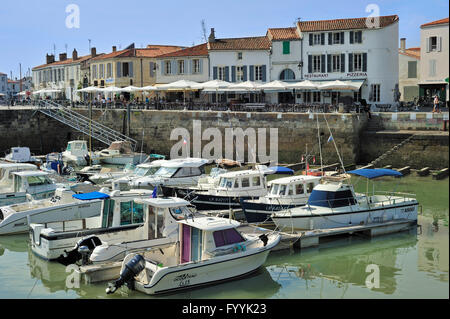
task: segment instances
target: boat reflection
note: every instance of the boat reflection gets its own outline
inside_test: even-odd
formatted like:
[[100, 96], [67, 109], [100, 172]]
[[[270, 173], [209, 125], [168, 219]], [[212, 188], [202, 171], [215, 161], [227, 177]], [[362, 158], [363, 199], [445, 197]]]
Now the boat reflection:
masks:
[[[394, 293], [397, 286], [396, 277], [402, 270], [402, 258], [409, 250], [413, 250], [417, 242], [417, 236], [414, 229], [409, 232], [369, 239], [356, 237], [343, 238], [332, 242], [321, 244], [320, 249], [308, 249], [302, 252], [294, 252], [290, 256], [282, 252], [272, 252], [265, 265], [276, 282], [292, 282], [293, 278], [300, 281], [306, 290], [313, 286], [322, 285], [324, 280], [336, 288], [343, 289], [343, 295], [349, 285], [366, 287], [366, 280], [373, 271], [368, 268], [369, 264], [378, 266], [380, 276], [379, 288], [372, 288], [372, 291], [390, 295]], [[351, 249], [348, 248], [351, 243]]]
[[4, 251], [19, 252], [26, 252], [28, 249], [28, 235], [26, 234], [18, 234], [16, 235], [0, 236], [0, 256], [3, 255], [2, 250]]

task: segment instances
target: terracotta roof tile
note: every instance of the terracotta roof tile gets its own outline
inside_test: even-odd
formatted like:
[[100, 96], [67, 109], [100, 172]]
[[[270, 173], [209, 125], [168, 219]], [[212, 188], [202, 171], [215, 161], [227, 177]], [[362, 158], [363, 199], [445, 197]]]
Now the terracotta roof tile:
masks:
[[[82, 62], [91, 58], [91, 55], [87, 55], [85, 56], [79, 57], [77, 60], [73, 61], [72, 58], [69, 58], [63, 61], [56, 61], [52, 63], [40, 65], [33, 68], [32, 69], [32, 70], [36, 70], [42, 68], [50, 66], [54, 66], [70, 64], [74, 63], [78, 63]], [[98, 53], [97, 57], [103, 55], [103, 53], [99, 54]]]
[[427, 23], [421, 25], [421, 27], [431, 26], [441, 24], [449, 23], [449, 17], [446, 18], [434, 21]]
[[180, 50], [174, 52], [163, 54], [156, 57], [158, 58], [172, 57], [191, 56], [207, 56], [208, 54], [207, 44], [203, 42], [203, 44], [198, 45]]
[[259, 37], [232, 38], [222, 39], [217, 39], [213, 42], [208, 42], [208, 49], [211, 50], [267, 50], [271, 48], [271, 43], [267, 36], [261, 36]]
[[155, 57], [159, 55], [176, 51], [183, 49], [184, 48], [179, 46], [163, 45], [149, 45], [145, 48], [139, 48], [135, 49], [135, 48], [126, 49], [109, 53], [98, 57], [93, 58], [94, 61], [107, 59], [121, 57], [151, 57], [149, 58]]
[[403, 51], [400, 49], [399, 48], [399, 53], [404, 55], [419, 59], [420, 59], [420, 47], [415, 47], [411, 48], [408, 48]]
[[287, 40], [300, 39], [300, 37], [298, 33], [297, 32], [297, 28], [295, 27], [289, 27], [287, 28], [269, 28], [267, 32], [267, 36], [268, 36], [270, 40]]
[[[296, 22], [302, 32], [327, 31], [338, 30], [361, 29], [366, 29], [368, 28], [366, 24], [367, 17], [362, 18], [339, 19], [329, 20], [307, 21], [302, 21]], [[399, 20], [398, 15], [392, 15], [388, 16], [380, 16], [379, 19], [380, 24], [380, 28], [390, 25]]]

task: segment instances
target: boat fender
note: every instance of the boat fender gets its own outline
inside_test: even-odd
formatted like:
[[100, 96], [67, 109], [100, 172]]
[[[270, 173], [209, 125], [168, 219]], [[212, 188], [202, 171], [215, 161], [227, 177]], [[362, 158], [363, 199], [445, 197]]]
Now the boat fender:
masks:
[[265, 247], [267, 245], [268, 239], [268, 238], [266, 234], [263, 234], [258, 237], [262, 240], [262, 241]]
[[129, 289], [134, 290], [134, 283], [133, 278], [145, 269], [145, 258], [141, 255], [137, 254], [129, 261], [125, 265], [121, 270], [119, 279], [113, 283], [109, 283], [105, 293], [109, 294], [113, 293], [125, 283]]

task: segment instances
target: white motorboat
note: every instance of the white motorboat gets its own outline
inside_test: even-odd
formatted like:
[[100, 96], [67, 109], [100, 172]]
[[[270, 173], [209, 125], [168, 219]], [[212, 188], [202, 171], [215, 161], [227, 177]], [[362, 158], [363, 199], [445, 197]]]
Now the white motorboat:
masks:
[[109, 192], [103, 188], [101, 193], [108, 195], [109, 198], [103, 200], [100, 215], [95, 217], [86, 218], [78, 220], [78, 228], [67, 231], [63, 230], [58, 230], [52, 227], [48, 227], [44, 224], [30, 223], [30, 239], [32, 251], [37, 255], [48, 260], [54, 260], [58, 259], [62, 262], [72, 263], [71, 258], [77, 260], [79, 255], [77, 251], [70, 255], [66, 255], [68, 251], [73, 251], [74, 246], [79, 242], [83, 245], [88, 242], [87, 246], [92, 249], [99, 245], [104, 241], [111, 243], [119, 243], [134, 238], [138, 239], [142, 238], [149, 231], [144, 227], [144, 214], [142, 204], [138, 204], [134, 203], [134, 199], [140, 197], [151, 197], [152, 192], [148, 190], [115, 191]]
[[152, 175], [132, 180], [129, 184], [131, 188], [141, 188], [152, 189], [156, 186], [193, 186], [197, 185], [199, 179], [207, 176], [205, 173], [205, 167], [210, 161], [210, 160], [198, 158], [181, 158], [177, 159], [172, 159], [163, 164], [159, 170]]
[[205, 285], [236, 279], [251, 273], [264, 264], [271, 249], [279, 243], [281, 236], [275, 232], [262, 236], [242, 234], [236, 229], [240, 224], [234, 220], [208, 216], [196, 216], [178, 220], [179, 228], [179, 241], [164, 250], [156, 249], [148, 249], [128, 254], [123, 261], [119, 279], [109, 285], [105, 292], [113, 293], [125, 283], [130, 289], [134, 289], [147, 294], [155, 294], [166, 293], [184, 289], [189, 289]]
[[100, 162], [105, 164], [122, 165], [131, 164], [135, 165], [143, 162], [147, 158], [147, 154], [141, 153], [133, 152], [130, 143], [126, 141], [115, 141], [106, 149], [96, 152], [96, 154], [100, 160]]
[[[109, 167], [103, 167], [97, 172], [91, 173], [93, 174], [88, 173], [83, 176], [84, 179], [93, 183], [97, 185], [102, 184], [106, 182], [126, 176], [131, 175], [137, 168], [132, 164], [126, 164], [124, 168], [120, 170], [115, 170]], [[83, 174], [81, 171], [76, 174]]]
[[[3, 177], [0, 183], [0, 206], [9, 205], [26, 201], [27, 197], [31, 196], [31, 199], [41, 199], [48, 198], [53, 196], [57, 186], [49, 177], [50, 174], [46, 172], [35, 170], [10, 171], [4, 170], [4, 174], [8, 175]], [[20, 164], [23, 165], [30, 165], [35, 166], [31, 164]]]
[[[343, 227], [381, 222], [390, 220], [401, 219], [417, 221], [418, 202], [412, 194], [396, 193], [392, 192], [384, 193], [360, 194], [354, 192], [353, 186], [345, 181], [348, 177], [343, 179], [327, 177], [323, 177], [323, 183], [315, 187], [309, 197], [307, 205], [276, 212], [271, 215], [272, 219], [278, 228], [282, 230], [310, 230]], [[403, 176], [399, 172], [387, 169], [358, 169], [347, 173], [363, 176], [369, 179], [384, 176]]]
[[69, 141], [66, 150], [62, 152], [62, 160], [66, 166], [85, 166], [89, 164], [90, 160], [92, 164], [98, 164], [99, 162], [96, 154], [88, 150], [87, 142], [83, 140], [75, 140], [73, 141]]
[[7, 154], [4, 159], [6, 162], [17, 163], [26, 163], [37, 164], [41, 164], [42, 161], [38, 159], [31, 155], [31, 153], [29, 147], [13, 147], [10, 149], [10, 153]]
[[28, 232], [30, 223], [39, 223], [43, 224], [47, 227], [51, 227], [57, 230], [68, 230], [76, 228], [78, 223], [71, 223], [70, 221], [83, 219], [100, 215], [102, 199], [89, 199], [87, 200], [77, 199], [75, 192], [67, 188], [57, 188], [54, 196], [48, 199], [34, 200], [27, 202], [0, 207], [0, 235], [5, 235]]
[[200, 210], [210, 210], [219, 209], [238, 208], [241, 206], [240, 201], [246, 199], [258, 198], [267, 194], [267, 190], [266, 171], [257, 169], [252, 170], [234, 171], [220, 175], [220, 180], [217, 187], [201, 190], [182, 189], [176, 188], [174, 190], [178, 196], [183, 197], [190, 201]]
[[[167, 163], [167, 160], [156, 160], [146, 163], [138, 164], [134, 171], [121, 177], [113, 179], [111, 182], [113, 190], [120, 190], [122, 191], [132, 189], [130, 184], [133, 180], [138, 179], [144, 177], [151, 176], [157, 172], [163, 164]], [[97, 177], [93, 176], [94, 180]], [[107, 183], [110, 180], [106, 180]]]
[[293, 176], [276, 179], [268, 183], [269, 189], [267, 195], [254, 199], [241, 200], [241, 205], [246, 218], [247, 222], [254, 223], [271, 222], [270, 215], [274, 212], [286, 209], [305, 205], [311, 192], [315, 186], [319, 184], [321, 177], [306, 175], [296, 175], [298, 176]]
[[178, 216], [192, 213], [188, 207], [189, 201], [174, 197], [165, 197], [167, 198], [134, 199], [135, 205], [142, 205], [144, 213], [144, 228], [148, 230], [140, 234], [144, 236], [140, 238], [135, 237], [131, 237], [119, 243], [115, 243], [105, 242], [93, 250], [89, 258], [90, 262], [95, 264], [109, 262], [122, 261], [127, 254], [136, 250], [174, 243], [178, 240], [178, 225], [176, 222]]

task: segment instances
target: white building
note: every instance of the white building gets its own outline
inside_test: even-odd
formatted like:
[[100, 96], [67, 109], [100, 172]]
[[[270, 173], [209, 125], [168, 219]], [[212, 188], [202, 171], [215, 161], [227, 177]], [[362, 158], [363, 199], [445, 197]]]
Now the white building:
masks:
[[404, 101], [407, 102], [412, 101], [419, 96], [420, 67], [420, 47], [416, 47], [406, 48], [406, 38], [400, 39], [399, 60], [399, 90], [401, 94], [400, 101]]
[[6, 99], [7, 92], [8, 87], [8, 83], [7, 74], [1, 73], [0, 71], [0, 99]]
[[[211, 33], [208, 39], [209, 65], [209, 78], [213, 80], [217, 79], [234, 83], [238, 82], [253, 81], [261, 83], [267, 82], [270, 77], [270, 58], [271, 42], [266, 36], [254, 37], [217, 39], [213, 27]], [[227, 95], [228, 100], [238, 100], [248, 102], [258, 102], [262, 95], [256, 94], [234, 94], [232, 93]], [[219, 100], [224, 101], [226, 95], [220, 95]], [[212, 93], [212, 100], [215, 101], [215, 95]]]
[[421, 79], [419, 84], [420, 88], [420, 96], [426, 96], [431, 97], [437, 94], [439, 95], [441, 101], [449, 101], [449, 87], [448, 83], [449, 73], [449, 18], [439, 20], [421, 25], [421, 62], [420, 75]]

